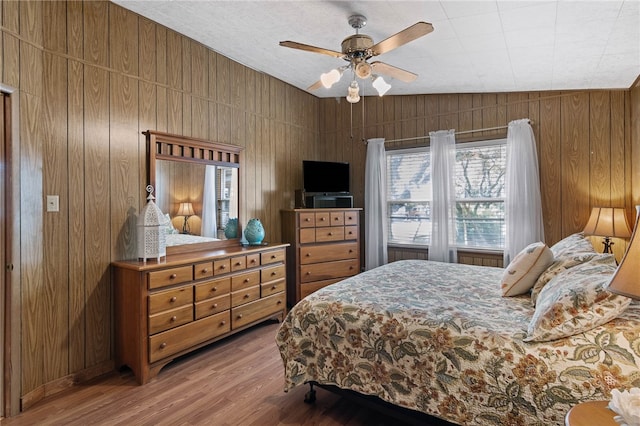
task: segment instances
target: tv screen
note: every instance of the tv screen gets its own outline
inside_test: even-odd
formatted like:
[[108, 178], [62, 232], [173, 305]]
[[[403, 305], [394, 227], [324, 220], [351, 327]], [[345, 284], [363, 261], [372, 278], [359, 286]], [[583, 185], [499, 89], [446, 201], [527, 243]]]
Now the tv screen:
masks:
[[343, 162], [335, 162], [319, 161], [303, 160], [303, 179], [304, 191], [308, 192], [331, 193], [346, 193], [350, 192], [350, 168], [349, 163]]

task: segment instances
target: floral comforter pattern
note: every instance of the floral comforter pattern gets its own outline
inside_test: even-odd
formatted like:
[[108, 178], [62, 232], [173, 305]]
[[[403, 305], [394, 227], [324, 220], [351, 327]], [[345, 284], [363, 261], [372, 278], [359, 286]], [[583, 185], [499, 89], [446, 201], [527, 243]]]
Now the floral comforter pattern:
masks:
[[363, 273], [317, 291], [294, 306], [279, 329], [276, 340], [285, 365], [285, 390], [312, 381], [375, 396], [394, 404], [426, 413], [462, 425], [539, 425], [562, 424], [569, 408], [582, 401], [609, 399], [611, 390], [640, 386], [640, 305], [636, 301], [618, 318], [593, 330], [567, 338], [543, 343], [525, 343], [526, 329], [534, 311], [528, 296], [501, 298], [499, 282], [504, 269], [406, 259]]

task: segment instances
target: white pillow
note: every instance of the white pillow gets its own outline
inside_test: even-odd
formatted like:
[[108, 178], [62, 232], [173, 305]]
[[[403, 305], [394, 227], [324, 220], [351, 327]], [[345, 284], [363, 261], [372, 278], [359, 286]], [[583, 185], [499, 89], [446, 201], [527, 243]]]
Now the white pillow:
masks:
[[513, 296], [525, 293], [532, 288], [539, 276], [553, 263], [554, 259], [553, 253], [549, 247], [543, 242], [537, 242], [529, 245], [522, 250], [509, 264], [505, 270], [502, 277], [501, 284], [502, 296]]

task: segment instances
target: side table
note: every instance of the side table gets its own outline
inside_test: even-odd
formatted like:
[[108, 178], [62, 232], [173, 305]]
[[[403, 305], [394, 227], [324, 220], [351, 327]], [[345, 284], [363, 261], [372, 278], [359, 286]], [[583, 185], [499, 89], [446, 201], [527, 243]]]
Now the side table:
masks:
[[602, 426], [619, 426], [613, 419], [616, 414], [615, 412], [607, 408], [609, 401], [589, 401], [587, 402], [579, 403], [568, 412], [565, 419], [565, 426], [591, 426], [595, 425]]

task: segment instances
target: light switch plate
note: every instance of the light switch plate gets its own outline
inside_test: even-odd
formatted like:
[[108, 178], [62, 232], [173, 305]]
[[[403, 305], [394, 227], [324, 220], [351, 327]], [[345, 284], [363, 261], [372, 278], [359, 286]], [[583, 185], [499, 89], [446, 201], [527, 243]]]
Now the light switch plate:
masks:
[[47, 212], [59, 212], [59, 196], [57, 195], [48, 195], [46, 204], [47, 206]]

